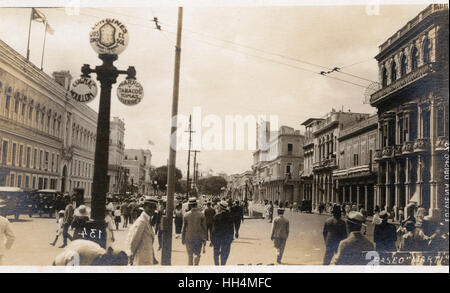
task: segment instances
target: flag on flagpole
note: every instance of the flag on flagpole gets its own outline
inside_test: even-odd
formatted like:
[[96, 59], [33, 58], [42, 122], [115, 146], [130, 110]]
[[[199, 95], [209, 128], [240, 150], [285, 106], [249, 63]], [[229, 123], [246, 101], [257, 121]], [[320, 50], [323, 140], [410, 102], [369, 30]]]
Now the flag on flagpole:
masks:
[[46, 21], [45, 15], [41, 13], [41, 12], [34, 8], [32, 8], [32, 12], [31, 19], [34, 21], [38, 22], [42, 22], [42, 23]]
[[45, 22], [46, 28], [46, 32], [50, 34], [51, 35], [53, 35], [55, 32], [53, 28], [49, 25], [47, 21]]

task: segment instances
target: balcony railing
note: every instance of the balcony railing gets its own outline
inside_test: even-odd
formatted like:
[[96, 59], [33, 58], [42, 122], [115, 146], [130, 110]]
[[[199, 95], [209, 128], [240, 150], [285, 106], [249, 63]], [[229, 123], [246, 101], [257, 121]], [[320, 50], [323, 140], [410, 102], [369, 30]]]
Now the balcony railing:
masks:
[[374, 158], [376, 160], [381, 160], [382, 158], [382, 150], [380, 149], [376, 150], [375, 149]]
[[430, 147], [430, 139], [428, 138], [418, 138], [414, 143], [414, 152], [424, 152], [429, 151]]
[[408, 154], [413, 153], [414, 149], [414, 142], [412, 141], [405, 141], [402, 146], [402, 153], [404, 154]]
[[448, 143], [448, 139], [447, 137], [439, 136], [441, 137], [437, 137], [435, 145], [435, 150], [438, 151], [444, 151], [448, 150], [449, 146]]
[[417, 80], [422, 78], [432, 73], [435, 69], [433, 63], [428, 63], [423, 65], [416, 70], [409, 73], [405, 76], [395, 81], [389, 85], [379, 90], [371, 95], [370, 102], [372, 104], [384, 98], [388, 95], [412, 83]]
[[322, 169], [328, 169], [337, 168], [337, 165], [336, 158], [332, 158], [328, 159], [325, 159], [319, 162], [315, 162], [313, 165], [313, 169], [315, 170]]
[[403, 146], [401, 145], [395, 145], [394, 150], [394, 156], [401, 156], [402, 154], [402, 150]]
[[392, 157], [394, 153], [394, 147], [392, 146], [385, 146], [387, 147], [383, 147], [382, 153], [382, 157], [386, 159], [391, 158], [392, 158]]

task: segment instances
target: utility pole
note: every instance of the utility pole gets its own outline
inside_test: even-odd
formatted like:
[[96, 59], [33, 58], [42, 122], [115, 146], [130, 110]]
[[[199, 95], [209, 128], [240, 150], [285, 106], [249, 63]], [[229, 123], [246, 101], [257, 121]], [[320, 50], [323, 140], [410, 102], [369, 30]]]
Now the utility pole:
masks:
[[197, 165], [196, 161], [197, 153], [201, 151], [195, 150], [191, 152], [195, 153], [194, 154], [194, 165], [193, 180], [193, 184], [196, 188], [197, 184]]
[[190, 114], [189, 121], [189, 130], [184, 132], [189, 132], [189, 143], [188, 150], [187, 169], [187, 193], [186, 191], [187, 198], [189, 198], [190, 190], [190, 158], [192, 139], [192, 133], [196, 132], [194, 131], [192, 131], [191, 116]]
[[180, 66], [181, 48], [182, 21], [183, 13], [183, 8], [178, 6], [178, 15], [177, 36], [175, 52], [174, 78], [171, 123], [170, 143], [169, 152], [169, 163], [168, 174], [167, 205], [166, 216], [164, 219], [166, 222], [164, 226], [163, 235], [161, 262], [162, 265], [171, 265], [172, 234], [173, 218], [174, 193], [175, 187], [175, 174], [176, 152], [176, 148], [177, 136], [176, 138], [178, 109], [179, 87]]

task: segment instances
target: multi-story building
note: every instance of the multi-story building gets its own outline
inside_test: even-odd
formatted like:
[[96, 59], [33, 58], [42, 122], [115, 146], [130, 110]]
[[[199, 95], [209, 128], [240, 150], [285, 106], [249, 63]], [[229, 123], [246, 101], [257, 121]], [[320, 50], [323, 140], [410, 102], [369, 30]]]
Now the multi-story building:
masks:
[[68, 71], [54, 72], [53, 78], [46, 74], [6, 44], [0, 40], [0, 185], [37, 189], [50, 188], [68, 192], [77, 187], [84, 189], [87, 198], [91, 193], [94, 159], [97, 116], [96, 112], [86, 105], [77, 102], [72, 99], [68, 91], [71, 77]]
[[125, 147], [124, 142], [125, 124], [123, 120], [118, 117], [114, 117], [110, 123], [110, 136], [109, 151], [108, 166], [109, 187], [108, 189], [110, 193], [119, 193], [125, 183], [124, 180], [125, 176], [124, 171], [125, 170], [122, 165], [123, 164]]
[[302, 147], [305, 139], [299, 130], [286, 126], [281, 126], [278, 131], [270, 131], [270, 124], [266, 122], [258, 125], [257, 130], [257, 149], [253, 154], [254, 161], [252, 167], [254, 174], [253, 184], [255, 187], [254, 200], [258, 201], [263, 200], [277, 201], [285, 203], [287, 201], [291, 203], [302, 201], [303, 193], [300, 187], [300, 173], [303, 168], [303, 151]]
[[338, 169], [332, 172], [333, 185], [338, 194], [335, 198], [335, 202], [340, 204], [345, 202], [355, 204], [359, 207], [361, 204], [371, 215], [375, 207], [374, 190], [376, 183], [377, 166], [373, 160], [376, 148], [378, 116], [375, 114], [359, 122], [350, 125], [340, 130], [338, 141]]
[[422, 11], [379, 46], [379, 52], [375, 57], [378, 62], [381, 88], [371, 95], [370, 104], [377, 108], [379, 120], [378, 127], [379, 142], [375, 157], [378, 165], [377, 204], [385, 209], [397, 211], [411, 201], [415, 201], [426, 208], [433, 215], [438, 215], [444, 205], [444, 152], [448, 152], [448, 41], [448, 4], [432, 4]]
[[227, 188], [227, 192], [230, 197], [234, 200], [253, 200], [253, 171], [246, 171], [239, 174], [233, 174], [228, 177]]
[[150, 150], [138, 149], [125, 149], [124, 154], [123, 167], [128, 169], [128, 184], [133, 184], [136, 189], [138, 193], [148, 195], [152, 193], [151, 167], [151, 157], [152, 155]]
[[306, 160], [304, 164], [307, 168], [308, 172], [310, 172], [312, 166], [312, 182], [309, 173], [304, 173], [303, 177], [311, 184], [311, 188], [307, 190], [307, 197], [312, 199], [313, 208], [317, 208], [320, 203], [336, 202], [336, 196], [335, 187], [333, 187], [332, 172], [338, 168], [339, 159], [337, 155], [339, 144], [338, 139], [341, 129], [346, 125], [352, 124], [368, 117], [370, 114], [338, 111], [333, 110], [325, 115], [325, 117], [319, 119], [315, 118], [308, 119], [302, 123], [306, 129], [307, 144], [303, 145], [303, 150], [307, 152]]

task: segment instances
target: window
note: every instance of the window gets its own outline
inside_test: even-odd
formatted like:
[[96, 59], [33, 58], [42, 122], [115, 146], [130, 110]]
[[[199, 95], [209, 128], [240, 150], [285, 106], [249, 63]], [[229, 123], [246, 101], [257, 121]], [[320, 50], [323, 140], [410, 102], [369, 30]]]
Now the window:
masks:
[[411, 52], [411, 66], [412, 70], [413, 70], [417, 69], [418, 65], [418, 51], [416, 47], [413, 47], [412, 51]]
[[289, 143], [288, 142], [287, 148], [288, 146], [288, 153], [292, 153], [293, 149], [293, 144]]
[[2, 164], [5, 165], [6, 165], [7, 161], [8, 147], [8, 141], [3, 141], [2, 146]]
[[383, 68], [382, 73], [382, 85], [383, 87], [387, 86], [387, 72], [386, 68]]
[[49, 152], [45, 152], [45, 171], [48, 171], [49, 163]]
[[18, 175], [17, 178], [17, 187], [21, 187], [22, 185], [22, 175]]
[[32, 117], [33, 109], [34, 108], [30, 106], [28, 114], [28, 118], [31, 122]]
[[24, 103], [22, 103], [21, 113], [22, 117], [26, 118], [25, 117], [25, 112], [26, 104]]
[[54, 172], [55, 162], [55, 155], [56, 154], [52, 153], [51, 162], [51, 171]]
[[26, 167], [29, 168], [30, 168], [30, 161], [31, 151], [31, 147], [27, 147], [26, 160]]
[[12, 173], [10, 176], [10, 186], [13, 187], [15, 186], [15, 174]]
[[358, 166], [359, 162], [358, 154], [354, 154], [353, 162], [354, 166]]
[[405, 55], [403, 55], [401, 59], [401, 63], [400, 67], [401, 71], [401, 75], [402, 77], [406, 75], [407, 60]]
[[14, 112], [17, 114], [18, 113], [19, 103], [20, 94], [17, 92], [15, 96]]
[[25, 176], [25, 188], [29, 188], [30, 187], [29, 184], [30, 183], [29, 180], [30, 179], [29, 176]]
[[396, 64], [394, 61], [391, 66], [391, 82], [394, 82], [397, 78], [397, 69]]
[[33, 160], [33, 168], [36, 169], [37, 167], [37, 163], [36, 165], [37, 159], [37, 150], [35, 147], [34, 151]]
[[20, 145], [19, 148], [19, 161], [18, 163], [19, 167], [22, 167], [23, 153], [23, 145]]
[[291, 174], [291, 165], [293, 164], [288, 163], [286, 166], [286, 174], [290, 174], [289, 175]]
[[437, 112], [437, 122], [438, 120], [437, 127], [437, 136], [445, 136], [445, 124], [446, 126], [445, 119], [444, 110], [443, 108], [439, 108]]
[[13, 143], [12, 152], [12, 166], [15, 166], [16, 160], [16, 143]]
[[425, 39], [423, 47], [423, 62], [426, 63], [430, 62], [430, 60], [431, 44], [429, 38]]
[[36, 177], [33, 177], [32, 180], [32, 188], [35, 189], [36, 187]]
[[403, 141], [408, 141], [409, 139], [409, 134], [408, 136], [409, 130], [409, 118], [407, 115], [404, 119], [403, 136]]
[[42, 170], [43, 153], [43, 150], [40, 150], [39, 161], [39, 170]]

